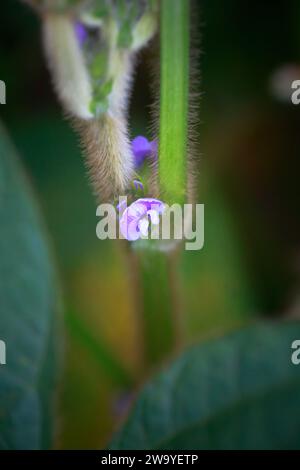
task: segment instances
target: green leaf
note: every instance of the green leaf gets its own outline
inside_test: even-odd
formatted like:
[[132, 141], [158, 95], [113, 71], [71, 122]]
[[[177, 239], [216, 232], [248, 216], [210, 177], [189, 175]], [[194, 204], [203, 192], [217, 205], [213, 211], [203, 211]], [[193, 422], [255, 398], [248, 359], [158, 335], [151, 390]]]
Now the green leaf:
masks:
[[118, 38], [118, 46], [122, 48], [127, 48], [131, 45], [132, 39], [132, 24], [130, 20], [127, 20], [123, 22], [119, 31]]
[[284, 323], [257, 326], [238, 332], [219, 340], [214, 340], [193, 348], [184, 354], [166, 371], [158, 375], [142, 392], [129, 418], [111, 445], [111, 449], [292, 449], [300, 449], [300, 422], [299, 417], [300, 395], [300, 367], [291, 363], [291, 344], [294, 339], [300, 338], [300, 323]]
[[98, 4], [92, 8], [91, 12], [92, 16], [93, 16], [96, 18], [102, 19], [109, 15], [109, 6], [102, 2], [102, 4]]
[[94, 96], [92, 101], [90, 104], [90, 110], [96, 117], [100, 117], [102, 114], [107, 112], [109, 105], [108, 97], [111, 92], [113, 88], [114, 81], [110, 78], [109, 80], [105, 82], [97, 88], [94, 92]]
[[52, 424], [54, 401], [54, 374], [56, 354], [57, 353], [54, 315], [57, 310], [57, 296], [55, 290], [55, 278], [41, 222], [26, 180], [18, 162], [13, 148], [1, 126], [0, 127], [0, 218], [1, 222], [0, 241], [0, 339], [6, 343], [6, 365], [0, 365], [0, 449], [38, 449], [50, 447], [52, 439]]
[[93, 79], [99, 81], [104, 75], [106, 70], [108, 57], [106, 51], [101, 51], [94, 57], [89, 67], [90, 73]]

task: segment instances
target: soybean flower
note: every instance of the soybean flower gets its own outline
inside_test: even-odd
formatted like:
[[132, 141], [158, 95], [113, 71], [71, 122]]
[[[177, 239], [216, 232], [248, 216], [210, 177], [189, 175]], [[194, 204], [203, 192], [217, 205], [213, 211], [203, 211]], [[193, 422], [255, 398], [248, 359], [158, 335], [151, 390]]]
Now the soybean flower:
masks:
[[132, 151], [134, 156], [135, 166], [138, 167], [142, 165], [145, 159], [150, 157], [154, 159], [158, 158], [157, 157], [157, 141], [149, 141], [146, 137], [142, 136], [136, 136], [132, 141]]
[[81, 21], [76, 21], [74, 25], [74, 26], [76, 37], [80, 46], [84, 46], [83, 45], [86, 40], [88, 36], [88, 34], [86, 28], [83, 23], [79, 22]]
[[120, 219], [120, 230], [125, 239], [132, 241], [137, 240], [142, 237], [147, 237], [152, 224], [157, 226], [159, 223], [159, 216], [163, 213], [165, 206], [163, 202], [159, 200], [150, 198], [140, 198], [134, 202], [128, 207], [125, 209]]

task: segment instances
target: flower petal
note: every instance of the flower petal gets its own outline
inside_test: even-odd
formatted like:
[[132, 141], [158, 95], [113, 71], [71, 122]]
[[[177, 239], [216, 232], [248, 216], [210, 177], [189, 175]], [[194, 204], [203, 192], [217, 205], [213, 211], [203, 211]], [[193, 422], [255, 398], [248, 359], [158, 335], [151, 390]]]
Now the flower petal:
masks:
[[127, 216], [129, 215], [124, 213], [128, 210], [126, 209], [123, 214], [120, 220], [120, 231], [124, 238], [128, 240], [129, 241], [134, 241], [140, 238], [141, 234], [138, 226], [139, 220], [139, 218], [131, 218]]
[[147, 213], [147, 214], [150, 218], [152, 224], [157, 225], [159, 224], [159, 213], [155, 210], [149, 210]]
[[146, 237], [148, 236], [149, 222], [149, 220], [145, 217], [141, 219], [138, 224], [139, 229], [142, 235]]
[[151, 210], [155, 210], [156, 211], [160, 214], [164, 211], [165, 207], [165, 204], [161, 201], [157, 199], [151, 198], [141, 198], [136, 201], [132, 204], [141, 204], [145, 206], [147, 211]]
[[136, 166], [140, 166], [143, 162], [145, 158], [151, 154], [152, 148], [151, 150], [151, 145], [147, 138], [146, 138], [142, 136], [138, 136], [132, 140], [132, 149], [135, 159]]

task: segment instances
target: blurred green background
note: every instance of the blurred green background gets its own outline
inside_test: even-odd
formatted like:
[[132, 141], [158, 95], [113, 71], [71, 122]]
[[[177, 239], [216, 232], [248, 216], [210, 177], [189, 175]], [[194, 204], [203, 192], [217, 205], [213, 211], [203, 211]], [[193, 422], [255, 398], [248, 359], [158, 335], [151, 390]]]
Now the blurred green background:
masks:
[[[263, 316], [286, 316], [297, 310], [300, 258], [298, 234], [299, 230], [300, 194], [299, 189], [300, 107], [292, 105], [290, 99], [290, 82], [300, 78], [300, 5], [298, 0], [258, 1], [222, 0], [203, 0], [197, 3], [194, 29], [201, 49], [199, 73], [195, 86], [200, 93], [199, 156], [199, 191], [198, 202], [205, 203], [205, 248], [198, 252], [183, 252], [180, 262], [180, 276], [182, 280], [182, 324], [185, 344], [227, 331]], [[53, 92], [42, 51], [39, 21], [28, 7], [16, 0], [1, 0], [0, 79], [5, 81], [7, 89], [7, 104], [0, 107], [1, 117], [15, 144], [34, 187], [48, 228], [63, 289], [65, 328], [65, 353], [58, 410], [58, 428], [56, 442], [57, 448], [93, 448], [105, 445], [130, 401], [134, 383], [140, 382], [148, 374], [143, 370], [140, 319], [136, 316], [130, 282], [128, 262], [118, 243], [98, 241], [96, 237], [96, 205], [92, 196], [76, 136], [61, 111]], [[153, 53], [148, 51], [140, 55], [131, 104], [131, 137], [141, 133], [146, 134], [150, 124], [151, 72], [149, 65]]]

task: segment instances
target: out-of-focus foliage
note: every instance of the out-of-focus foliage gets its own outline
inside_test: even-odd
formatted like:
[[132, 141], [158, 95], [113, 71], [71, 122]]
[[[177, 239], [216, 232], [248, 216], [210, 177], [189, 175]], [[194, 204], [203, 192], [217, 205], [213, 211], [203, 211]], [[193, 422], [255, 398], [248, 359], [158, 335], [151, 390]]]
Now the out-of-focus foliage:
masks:
[[[182, 253], [180, 276], [184, 286], [178, 298], [184, 299], [180, 320], [185, 332], [184, 344], [218, 333], [225, 332], [265, 314], [272, 316], [289, 306], [298, 287], [299, 271], [299, 218], [300, 206], [298, 186], [300, 135], [300, 108], [279, 101], [271, 93], [269, 84], [274, 72], [287, 63], [300, 63], [299, 1], [251, 1], [247, 6], [239, 0], [226, 0], [226, 12], [221, 0], [203, 0], [195, 18], [194, 30], [201, 36], [201, 74], [194, 88], [203, 92], [200, 99], [199, 176], [199, 202], [205, 203], [206, 237], [204, 249], [197, 253]], [[7, 88], [7, 105], [0, 107], [1, 115], [10, 132], [37, 191], [50, 234], [53, 239], [64, 291], [66, 311], [66, 348], [65, 367], [58, 411], [59, 431], [55, 445], [62, 448], [88, 448], [105, 446], [132, 399], [133, 384], [142, 381], [148, 373], [144, 370], [142, 358], [141, 320], [135, 314], [128, 261], [115, 242], [98, 242], [95, 232], [96, 224], [95, 207], [75, 136], [63, 117], [54, 97], [42, 53], [38, 20], [27, 7], [16, 0], [3, 0], [1, 8], [0, 51], [0, 79], [5, 81]], [[146, 134], [150, 119], [147, 106], [153, 101], [148, 84], [153, 80], [145, 61], [153, 58], [147, 53], [140, 56], [131, 107], [132, 135]], [[129, 379], [110, 373], [111, 357]], [[82, 330], [80, 335], [70, 315], [80, 319]]]
[[16, 156], [15, 151], [1, 125], [0, 130], [0, 215], [1, 222], [0, 243], [0, 335], [6, 345], [6, 364], [0, 367], [0, 449], [37, 449], [48, 448], [52, 446], [54, 434], [53, 427], [55, 408], [55, 393], [58, 384], [55, 379], [57, 366], [56, 360], [60, 347], [59, 335], [56, 328], [58, 296], [52, 262], [46, 240], [43, 226], [34, 200]]
[[296, 411], [299, 405], [300, 371], [290, 360], [291, 344], [300, 332], [300, 323], [285, 324], [281, 325], [261, 325], [218, 339], [205, 343], [186, 352], [172, 364], [170, 368], [156, 377], [141, 393], [128, 420], [113, 441], [110, 448], [119, 450], [132, 449], [163, 449], [182, 450], [191, 449], [217, 450], [232, 449], [236, 450], [255, 449], [299, 449], [300, 423]]

